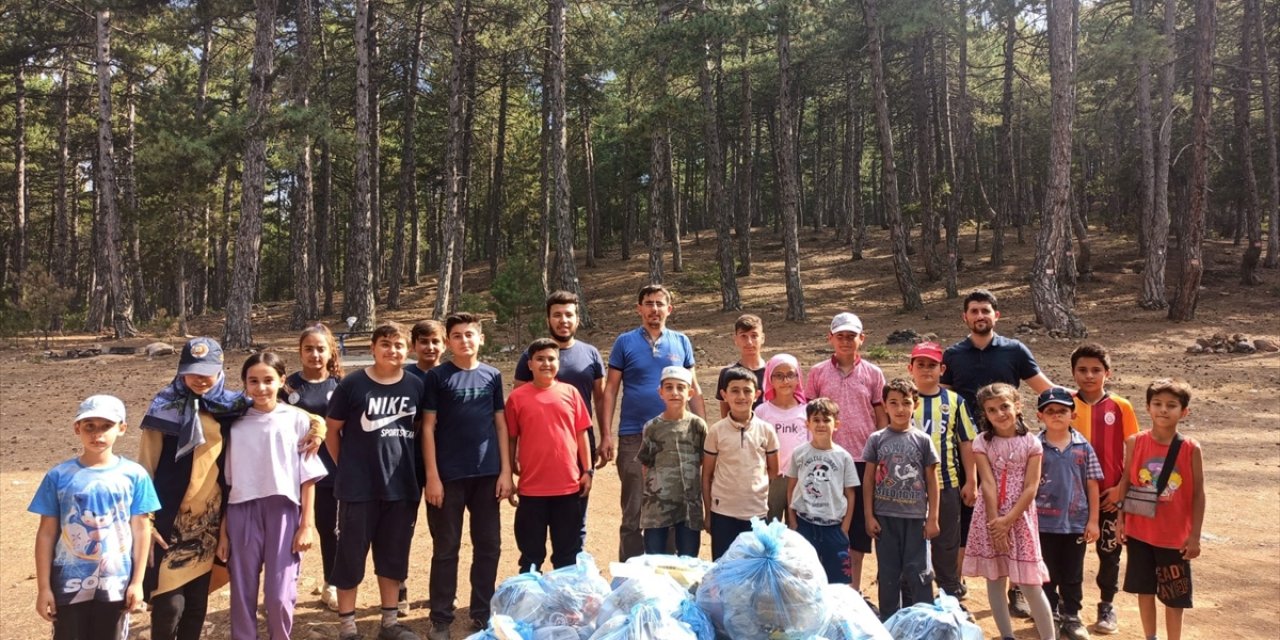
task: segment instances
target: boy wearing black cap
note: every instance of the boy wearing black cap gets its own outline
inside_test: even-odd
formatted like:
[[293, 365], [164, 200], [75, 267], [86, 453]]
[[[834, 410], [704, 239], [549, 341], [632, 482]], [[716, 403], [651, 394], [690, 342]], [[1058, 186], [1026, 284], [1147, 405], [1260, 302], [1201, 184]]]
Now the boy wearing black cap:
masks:
[[1059, 622], [1061, 637], [1072, 640], [1081, 640], [1089, 637], [1078, 615], [1081, 607], [1084, 557], [1088, 545], [1099, 537], [1098, 483], [1104, 476], [1093, 448], [1085, 438], [1070, 426], [1074, 417], [1075, 399], [1069, 391], [1060, 387], [1051, 387], [1040, 394], [1037, 404], [1037, 417], [1046, 426], [1040, 435], [1043, 452], [1042, 477], [1036, 497], [1036, 506], [1042, 555], [1049, 572], [1049, 581], [1045, 585], [1045, 592]]
[[141, 465], [115, 455], [113, 445], [126, 428], [124, 404], [116, 397], [96, 394], [81, 402], [73, 427], [83, 446], [83, 454], [54, 467], [45, 476], [27, 510], [41, 516], [36, 542], [37, 612], [54, 625], [54, 640], [113, 639], [127, 637], [128, 613], [142, 598], [142, 579], [151, 533], [149, 515], [161, 507], [151, 480]]

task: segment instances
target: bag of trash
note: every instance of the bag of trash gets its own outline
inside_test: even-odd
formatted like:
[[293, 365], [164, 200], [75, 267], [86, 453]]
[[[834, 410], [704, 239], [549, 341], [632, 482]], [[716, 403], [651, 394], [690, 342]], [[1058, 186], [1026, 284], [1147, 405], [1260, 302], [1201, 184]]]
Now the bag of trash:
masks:
[[700, 640], [715, 640], [714, 628], [707, 616], [693, 601], [692, 595], [667, 574], [640, 573], [634, 577], [627, 579], [604, 599], [597, 621], [598, 628], [614, 617], [627, 615], [636, 604], [646, 602], [656, 607], [662, 613], [686, 623]]
[[539, 640], [530, 626], [526, 623], [519, 622], [506, 615], [494, 615], [491, 619], [487, 628], [469, 636], [465, 640]]
[[816, 634], [827, 618], [823, 595], [827, 576], [812, 545], [778, 520], [767, 525], [758, 519], [752, 519], [752, 531], [740, 534], [727, 551], [704, 577], [697, 591], [696, 602], [707, 613], [717, 632], [736, 640], [769, 640], [780, 637], [807, 638]]
[[496, 616], [506, 616], [519, 621], [531, 621], [544, 604], [547, 594], [541, 582], [542, 576], [536, 572], [517, 574], [502, 582], [497, 588], [491, 601], [491, 611]]
[[898, 611], [885, 622], [885, 627], [895, 640], [914, 640], [918, 638], [929, 638], [933, 640], [983, 640], [983, 634], [980, 628], [970, 620], [968, 614], [961, 608], [957, 598], [943, 594], [932, 603], [918, 603]]
[[684, 588], [694, 592], [705, 574], [714, 565], [710, 562], [695, 557], [661, 554], [646, 554], [630, 558], [624, 563], [610, 563], [610, 572], [614, 579], [635, 577], [643, 572], [665, 574], [671, 577]]
[[825, 622], [817, 634], [827, 640], [892, 640], [892, 637], [861, 595], [847, 585], [829, 584], [824, 587], [824, 597], [828, 614]]
[[576, 563], [550, 572], [542, 576], [539, 582], [545, 594], [540, 607], [528, 621], [537, 629], [552, 626], [566, 626], [578, 628], [581, 635], [585, 628], [587, 636], [593, 628], [604, 599], [611, 593], [608, 582], [604, 580], [590, 554], [583, 552], [578, 554]]
[[657, 604], [650, 600], [636, 604], [626, 615], [615, 616], [602, 623], [589, 640], [699, 640], [688, 625], [662, 612]]

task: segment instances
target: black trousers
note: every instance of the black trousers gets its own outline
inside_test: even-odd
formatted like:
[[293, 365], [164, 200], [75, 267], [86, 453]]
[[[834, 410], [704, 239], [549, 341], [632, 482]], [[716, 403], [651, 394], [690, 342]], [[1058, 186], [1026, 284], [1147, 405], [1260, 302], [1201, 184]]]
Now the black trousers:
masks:
[[451, 623], [454, 618], [459, 553], [463, 528], [464, 511], [470, 514], [470, 539], [474, 550], [471, 571], [470, 618], [486, 624], [490, 616], [490, 602], [494, 594], [501, 551], [501, 528], [499, 502], [495, 496], [497, 476], [484, 476], [444, 482], [444, 499], [441, 507], [427, 506], [427, 522], [433, 541], [433, 548], [429, 588], [430, 619], [434, 622]]
[[961, 505], [960, 488], [940, 489], [939, 516], [940, 534], [929, 543], [935, 577], [938, 588], [944, 590], [950, 595], [954, 595], [958, 592], [961, 583], [959, 574], [958, 557], [961, 541]]
[[1100, 591], [1100, 597], [1103, 602], [1111, 603], [1119, 590], [1120, 565], [1123, 547], [1116, 538], [1116, 522], [1120, 513], [1118, 510], [1113, 512], [1100, 511], [1099, 518], [1100, 536], [1095, 545], [1099, 563], [1096, 579], [1096, 583]]
[[1052, 610], [1056, 611], [1063, 616], [1078, 616], [1081, 608], [1082, 600], [1083, 565], [1087, 546], [1081, 534], [1060, 534], [1043, 532], [1039, 534], [1043, 558], [1049, 572], [1049, 581], [1044, 584], [1045, 592]]
[[150, 603], [152, 628], [151, 635], [152, 640], [199, 640], [207, 612], [210, 583], [212, 572], [203, 575], [174, 590], [159, 594], [152, 594]]
[[514, 531], [519, 554], [518, 569], [521, 573], [536, 570], [541, 571], [546, 555], [546, 544], [549, 531], [552, 545], [551, 562], [553, 569], [573, 565], [581, 548], [580, 534], [582, 501], [577, 492], [563, 496], [520, 496], [515, 515]]
[[333, 484], [315, 486], [313, 507], [315, 521], [319, 539], [322, 562], [323, 581], [326, 586], [331, 583], [331, 573], [337, 548], [337, 522], [338, 502], [333, 492], [334, 488]]
[[117, 640], [123, 637], [128, 624], [128, 614], [123, 602], [88, 601], [79, 603], [57, 606], [57, 613], [53, 628], [53, 640]]

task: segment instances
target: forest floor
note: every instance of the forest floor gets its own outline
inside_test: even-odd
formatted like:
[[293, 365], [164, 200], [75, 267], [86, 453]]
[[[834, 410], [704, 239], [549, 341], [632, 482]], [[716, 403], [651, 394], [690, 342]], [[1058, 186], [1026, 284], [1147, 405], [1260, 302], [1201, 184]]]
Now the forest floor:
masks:
[[[1188, 379], [1197, 390], [1183, 431], [1204, 445], [1208, 503], [1202, 556], [1195, 561], [1195, 609], [1186, 613], [1187, 638], [1280, 638], [1280, 401], [1280, 354], [1189, 355], [1186, 347], [1217, 332], [1275, 339], [1280, 332], [1280, 272], [1262, 271], [1263, 285], [1245, 288], [1238, 284], [1239, 247], [1217, 241], [1205, 243], [1206, 270], [1196, 321], [1170, 324], [1162, 311], [1145, 311], [1134, 304], [1141, 285], [1141, 261], [1128, 239], [1094, 229], [1094, 279], [1080, 284], [1078, 309], [1093, 339], [1109, 346], [1115, 363], [1112, 389], [1133, 400], [1144, 428], [1150, 424], [1143, 408], [1144, 387], [1153, 377], [1172, 376]], [[0, 344], [0, 612], [0, 636], [17, 639], [47, 636], [49, 627], [33, 612], [36, 587], [32, 550], [37, 518], [25, 510], [45, 470], [76, 454], [78, 443], [70, 427], [77, 401], [94, 392], [110, 392], [123, 398], [136, 425], [152, 394], [172, 378], [177, 357], [99, 356], [86, 359], [50, 360], [31, 338]], [[884, 232], [871, 233], [865, 260], [849, 262], [846, 248], [808, 230], [800, 234], [808, 322], [786, 323], [780, 242], [760, 231], [754, 246], [754, 276], [739, 280], [743, 306], [766, 321], [767, 353], [790, 352], [808, 366], [827, 356], [826, 329], [833, 313], [849, 309], [861, 315], [869, 337], [863, 351], [890, 376], [905, 375], [907, 347], [885, 345], [885, 337], [896, 328], [936, 334], [945, 346], [965, 337], [959, 301], [945, 299], [939, 284], [928, 284], [923, 311], [902, 313]], [[690, 335], [696, 349], [702, 387], [713, 390], [717, 369], [736, 360], [731, 328], [736, 313], [720, 311], [712, 234], [684, 243], [685, 272], [668, 275], [678, 299], [669, 325]], [[606, 352], [617, 334], [638, 325], [632, 296], [647, 277], [644, 252], [623, 263], [612, 252], [594, 269], [580, 269], [596, 327], [578, 335]], [[1034, 251], [1034, 230], [1027, 229], [1028, 244], [1017, 244], [1011, 229], [1005, 266], [989, 267], [985, 236], [981, 255], [974, 254], [971, 228], [963, 240], [966, 269], [960, 274], [961, 292], [984, 286], [998, 294], [1003, 315], [997, 330], [1009, 336], [1033, 317], [1026, 278]], [[591, 503], [587, 547], [604, 569], [615, 556], [619, 483], [612, 470], [598, 474]], [[305, 556], [295, 623], [294, 638], [336, 638], [336, 616], [324, 609], [312, 592], [320, 576], [318, 551]], [[422, 516], [415, 535], [409, 591], [413, 609], [406, 623], [425, 637], [429, 536]], [[255, 339], [293, 355], [297, 334], [287, 329], [289, 304], [268, 304], [256, 309]], [[1078, 342], [1022, 333], [1050, 379], [1071, 386], [1068, 355]], [[518, 349], [510, 330], [486, 327], [491, 354], [485, 357], [510, 379]], [[425, 285], [408, 291], [408, 309], [379, 316], [409, 322], [428, 316], [435, 289]], [[205, 638], [228, 638], [227, 591], [212, 595]], [[377, 624], [376, 590], [370, 570], [359, 596], [359, 622], [370, 638]], [[1136, 598], [1122, 593], [1117, 600], [1123, 638], [1141, 638]], [[971, 580], [968, 606], [989, 636], [995, 633], [982, 584]], [[504, 550], [499, 579], [516, 573], [511, 507], [504, 506]], [[1088, 553], [1083, 619], [1093, 623], [1096, 558]], [[54, 350], [113, 344], [91, 335], [57, 337]], [[465, 606], [468, 592], [469, 542], [463, 542], [459, 606]], [[467, 272], [468, 292], [487, 290], [487, 271], [482, 267]], [[193, 321], [192, 331], [220, 337], [220, 318]], [[137, 428], [120, 439], [117, 450], [129, 457], [137, 452]], [[183, 338], [162, 332], [127, 343], [140, 345], [160, 339], [180, 347]], [[147, 615], [134, 616], [134, 637], [149, 638]], [[868, 557], [862, 582], [873, 595], [875, 562]], [[1018, 638], [1037, 638], [1029, 621], [1017, 621]], [[466, 610], [460, 610], [453, 637], [465, 637]], [[228, 353], [228, 370], [237, 372], [243, 354]]]

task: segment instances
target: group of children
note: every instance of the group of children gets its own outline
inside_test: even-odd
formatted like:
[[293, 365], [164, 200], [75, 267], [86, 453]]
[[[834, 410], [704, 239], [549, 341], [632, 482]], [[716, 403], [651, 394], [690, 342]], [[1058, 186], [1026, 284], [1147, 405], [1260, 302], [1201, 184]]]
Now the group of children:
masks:
[[[552, 567], [570, 565], [583, 544], [584, 500], [592, 486], [591, 417], [580, 391], [560, 380], [560, 344], [536, 339], [525, 351], [532, 379], [504, 399], [501, 373], [478, 359], [485, 338], [478, 316], [458, 312], [442, 323], [382, 324], [371, 333], [372, 365], [344, 376], [334, 338], [322, 325], [307, 329], [298, 340], [302, 369], [286, 377], [283, 361], [271, 351], [250, 356], [241, 367], [243, 394], [224, 389], [222, 351], [215, 341], [199, 337], [185, 345], [174, 381], [157, 396], [143, 421], [141, 466], [112, 453], [113, 442], [126, 428], [124, 404], [109, 395], [84, 400], [73, 424], [85, 453], [50, 470], [29, 508], [42, 517], [36, 543], [39, 614], [54, 623], [54, 638], [121, 638], [132, 606], [145, 599], [151, 604], [154, 640], [199, 638], [210, 590], [222, 584], [213, 560], [225, 561], [231, 586], [232, 638], [256, 638], [260, 575], [270, 638], [282, 640], [290, 635], [300, 555], [319, 541], [323, 563], [322, 601], [338, 612], [341, 640], [360, 638], [355, 623], [356, 592], [372, 549], [381, 605], [380, 640], [417, 640], [399, 619], [419, 501], [425, 496], [432, 544], [430, 575], [431, 640], [447, 639], [453, 619], [464, 511], [472, 545], [470, 614], [476, 627], [486, 624], [501, 552], [500, 501], [513, 502], [520, 570], [540, 569], [550, 535]], [[859, 355], [866, 334], [856, 314], [840, 313], [826, 334], [834, 355], [804, 373], [796, 356], [781, 354], [763, 360], [763, 322], [749, 313], [734, 324], [740, 362], [721, 371], [717, 391], [723, 417], [710, 426], [687, 408], [694, 380], [687, 367], [665, 367], [657, 390], [665, 409], [645, 424], [638, 459], [645, 473], [641, 524], [646, 552], [698, 555], [702, 530], [710, 532], [712, 559], [719, 558], [753, 518], [782, 519], [814, 545], [830, 582], [860, 587], [862, 556], [875, 548], [880, 613], [886, 619], [900, 608], [932, 599], [933, 587], [964, 597], [961, 575], [986, 579], [992, 614], [1003, 638], [1013, 636], [1004, 589], [1008, 581], [1022, 589], [1042, 639], [1087, 637], [1079, 618], [1085, 549], [1098, 541], [1099, 631], [1114, 633], [1121, 544], [1130, 551], [1123, 589], [1138, 594], [1144, 634], [1155, 638], [1157, 597], [1165, 606], [1168, 638], [1180, 638], [1182, 610], [1191, 606], [1190, 560], [1197, 557], [1205, 504], [1200, 446], [1177, 433], [1191, 396], [1186, 383], [1158, 379], [1146, 391], [1152, 429], [1139, 433], [1131, 405], [1104, 388], [1111, 364], [1105, 348], [1086, 344], [1071, 354], [1076, 393], [1056, 386], [1040, 394], [1036, 408], [1044, 430], [1031, 436], [1015, 388], [999, 382], [980, 389], [973, 414], [957, 394], [941, 385], [943, 350], [929, 341], [913, 347], [905, 376], [887, 381], [881, 369]], [[962, 548], [961, 507], [974, 505], [967, 546]]]

